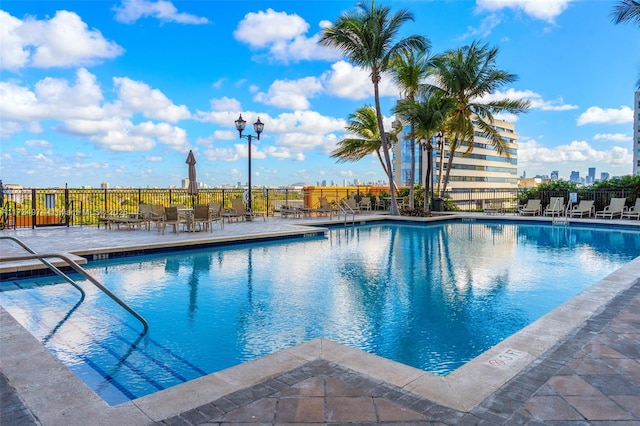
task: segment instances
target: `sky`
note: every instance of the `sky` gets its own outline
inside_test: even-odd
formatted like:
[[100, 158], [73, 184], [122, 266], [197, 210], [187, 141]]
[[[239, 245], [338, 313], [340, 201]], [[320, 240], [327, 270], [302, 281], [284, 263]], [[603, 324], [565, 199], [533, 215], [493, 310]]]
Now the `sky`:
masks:
[[[252, 186], [277, 186], [281, 185], [387, 181], [376, 156], [369, 156], [355, 163], [338, 163], [329, 155], [347, 135], [344, 129], [351, 113], [374, 102], [369, 73], [353, 66], [338, 51], [317, 45], [322, 30], [345, 12], [354, 11], [356, 1], [121, 0], [117, 1], [87, 0], [3, 0], [0, 6], [0, 178], [4, 183], [33, 187], [97, 187], [104, 181], [111, 186], [160, 187], [180, 186], [187, 175], [186, 157], [190, 149], [195, 153], [198, 182], [213, 187], [247, 183], [249, 141], [239, 138], [233, 122], [242, 114], [250, 134], [258, 116], [265, 126], [259, 140], [252, 139]], [[514, 122], [519, 137], [518, 174], [530, 177], [558, 171], [565, 180], [573, 170], [585, 176], [589, 167], [616, 176], [632, 174], [633, 95], [640, 76], [640, 28], [631, 24], [612, 24], [612, 11], [619, 0], [376, 0], [394, 10], [409, 9], [415, 18], [403, 26], [400, 36], [419, 34], [430, 40], [432, 55], [479, 41], [499, 49], [496, 66], [519, 77], [493, 94], [532, 101], [528, 113], [504, 118]], [[400, 94], [389, 77], [383, 76], [381, 87], [382, 110], [386, 124], [393, 122], [392, 108]]]

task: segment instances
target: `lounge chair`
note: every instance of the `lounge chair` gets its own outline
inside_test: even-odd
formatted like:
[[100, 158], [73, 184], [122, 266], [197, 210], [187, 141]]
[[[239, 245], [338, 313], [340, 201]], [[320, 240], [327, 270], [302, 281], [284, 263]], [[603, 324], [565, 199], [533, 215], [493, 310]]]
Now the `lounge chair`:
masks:
[[550, 197], [550, 203], [546, 207], [544, 211], [544, 216], [562, 216], [564, 213], [564, 197]]
[[609, 205], [605, 207], [605, 209], [601, 211], [596, 212], [596, 218], [600, 218], [599, 217], [612, 219], [615, 217], [621, 217], [623, 212], [625, 208], [626, 198], [612, 198]]
[[637, 198], [635, 204], [635, 205], [628, 209], [624, 210], [623, 211], [621, 217], [622, 218], [633, 219], [640, 220], [640, 198]]
[[229, 214], [233, 215], [237, 218], [241, 217], [247, 220], [252, 220], [254, 217], [261, 216], [263, 217], [263, 220], [266, 220], [264, 214], [254, 212], [246, 207], [242, 199], [238, 198], [232, 198], [231, 203], [232, 207], [230, 212], [223, 214], [225, 215]]
[[484, 203], [483, 209], [484, 213], [489, 214], [500, 214], [504, 212], [504, 210], [502, 202], [495, 201], [492, 201]]
[[573, 209], [569, 210], [569, 217], [579, 217], [581, 218], [585, 216], [590, 217], [595, 215], [595, 209], [593, 200], [581, 200], [579, 204], [575, 205]]
[[537, 199], [529, 199], [526, 205], [521, 207], [519, 210], [520, 215], [529, 215], [533, 216], [542, 214], [541, 213], [541, 200]]

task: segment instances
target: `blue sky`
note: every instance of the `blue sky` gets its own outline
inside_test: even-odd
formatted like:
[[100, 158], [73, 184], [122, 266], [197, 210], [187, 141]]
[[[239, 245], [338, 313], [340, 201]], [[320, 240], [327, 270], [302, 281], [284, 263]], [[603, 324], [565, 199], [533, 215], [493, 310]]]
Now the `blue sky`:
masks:
[[[253, 186], [301, 183], [386, 180], [377, 159], [372, 156], [355, 163], [337, 163], [328, 155], [343, 137], [347, 117], [362, 105], [373, 104], [372, 89], [368, 75], [344, 60], [338, 52], [319, 47], [316, 42], [323, 26], [355, 7], [356, 1], [166, 1], [144, 0], [100, 1], [3, 1], [0, 7], [0, 179], [29, 187], [62, 186], [97, 186], [106, 181], [112, 186], [157, 187], [179, 186], [187, 174], [186, 155], [191, 148], [197, 159], [198, 180], [211, 187], [247, 181], [247, 141], [239, 139], [233, 123], [241, 112], [250, 126], [259, 117], [266, 125], [260, 141], [254, 141], [252, 153]], [[573, 169], [586, 176], [588, 167], [617, 176], [632, 173], [633, 94], [640, 75], [640, 29], [630, 24], [612, 25], [611, 13], [618, 0], [413, 0], [376, 0], [395, 9], [410, 8], [416, 20], [403, 27], [404, 35], [419, 34], [431, 40], [433, 55], [479, 40], [500, 49], [497, 66], [520, 77], [501, 92], [533, 102], [530, 112], [513, 118], [520, 140], [518, 173], [532, 176], [558, 170], [566, 180]], [[387, 77], [381, 85], [385, 122], [392, 122], [391, 108], [399, 93]]]

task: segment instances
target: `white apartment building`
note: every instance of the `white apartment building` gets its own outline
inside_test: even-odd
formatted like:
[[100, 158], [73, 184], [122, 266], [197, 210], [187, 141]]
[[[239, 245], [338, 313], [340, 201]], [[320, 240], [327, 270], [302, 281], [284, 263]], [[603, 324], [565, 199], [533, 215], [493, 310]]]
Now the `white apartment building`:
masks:
[[640, 90], [635, 92], [634, 109], [634, 116], [633, 139], [633, 175], [640, 175]]
[[[483, 132], [476, 128], [474, 139], [473, 153], [463, 156], [467, 146], [460, 147], [455, 154], [446, 190], [454, 190], [482, 189], [486, 190], [497, 189], [514, 189], [518, 188], [517, 155], [519, 135], [515, 131], [515, 124], [500, 120], [496, 120], [493, 125], [507, 144], [508, 157], [498, 155], [488, 138], [484, 136]], [[394, 181], [400, 186], [409, 186], [410, 182], [408, 169], [410, 165], [410, 152], [409, 143], [402, 138], [400, 142], [394, 146]], [[427, 152], [423, 151], [420, 145], [416, 144], [416, 183], [424, 184], [427, 171]], [[438, 147], [434, 145], [433, 154], [433, 174], [434, 188], [436, 187], [440, 168], [440, 156]], [[448, 158], [448, 142], [445, 138], [445, 152], [444, 163], [446, 168]]]

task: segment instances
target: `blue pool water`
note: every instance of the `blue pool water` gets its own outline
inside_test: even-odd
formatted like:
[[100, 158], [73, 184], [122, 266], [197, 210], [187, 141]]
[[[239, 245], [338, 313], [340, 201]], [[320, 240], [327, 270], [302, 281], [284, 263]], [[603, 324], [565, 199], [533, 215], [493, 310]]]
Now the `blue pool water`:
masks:
[[453, 222], [434, 224], [380, 224], [330, 229], [328, 237], [237, 245], [90, 263], [87, 270], [148, 320], [151, 328], [147, 337], [137, 339], [142, 327], [132, 316], [85, 282], [87, 297], [79, 304], [79, 292], [56, 277], [1, 282], [0, 304], [49, 348], [64, 363], [111, 405], [121, 403], [318, 337], [322, 337], [444, 376], [551, 310], [640, 254], [640, 232], [629, 230], [486, 221], [473, 223]]

